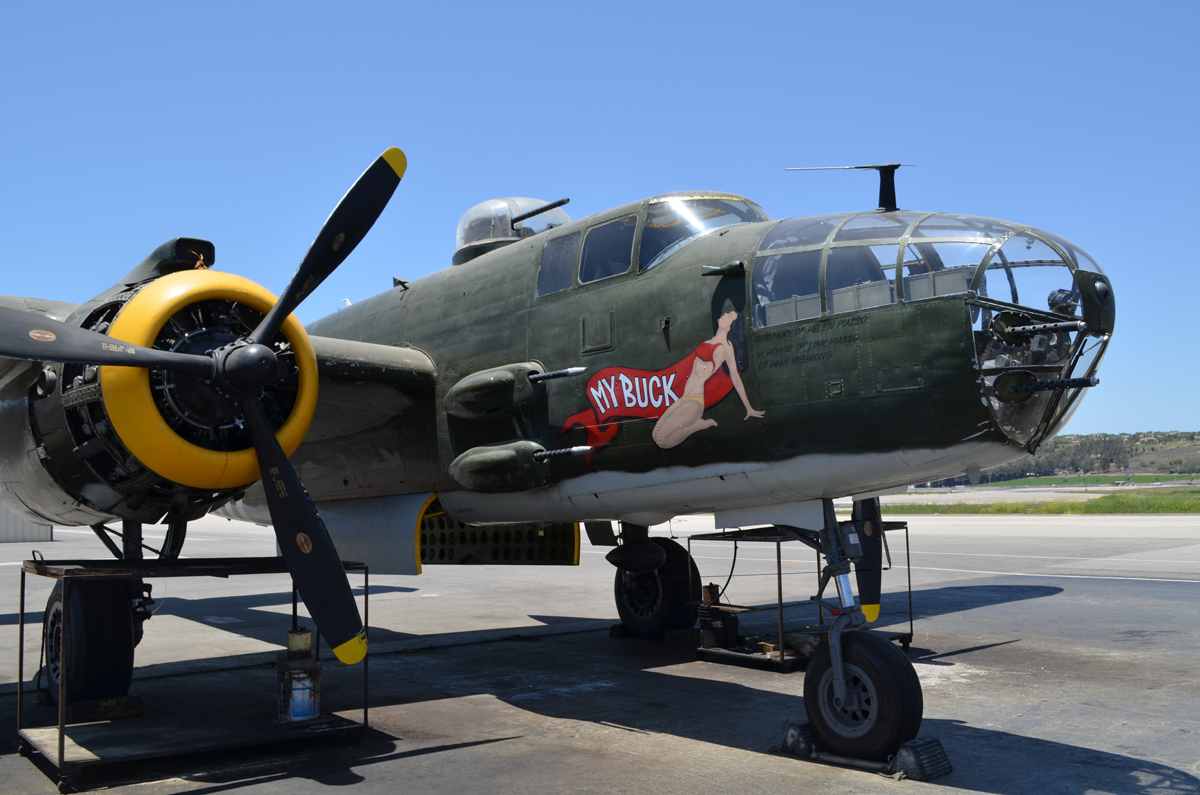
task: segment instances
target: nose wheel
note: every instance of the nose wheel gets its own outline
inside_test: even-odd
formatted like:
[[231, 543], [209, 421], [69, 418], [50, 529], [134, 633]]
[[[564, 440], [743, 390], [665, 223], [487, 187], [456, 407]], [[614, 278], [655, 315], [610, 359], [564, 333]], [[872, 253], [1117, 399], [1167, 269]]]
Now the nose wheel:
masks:
[[[812, 599], [837, 616], [830, 627], [827, 640], [812, 653], [805, 673], [804, 690], [805, 709], [813, 732], [824, 747], [833, 754], [867, 760], [885, 760], [896, 753], [900, 745], [916, 737], [922, 720], [923, 699], [919, 680], [908, 657], [883, 635], [857, 629], [866, 623], [861, 607], [856, 603], [849, 574], [852, 566], [864, 565], [863, 535], [868, 536], [868, 512], [878, 519], [878, 504], [869, 512], [856, 509], [853, 521], [839, 522], [830, 499], [823, 500], [825, 522], [821, 532], [797, 530], [802, 541], [816, 549], [825, 559], [818, 592]], [[836, 602], [824, 599], [827, 585], [836, 585]], [[877, 581], [870, 598], [878, 610], [879, 591]]]
[[916, 737], [921, 724], [923, 701], [919, 680], [909, 660], [890, 640], [870, 632], [848, 631], [841, 638], [847, 695], [839, 702], [835, 693], [833, 663], [829, 644], [821, 644], [810, 658], [804, 680], [804, 698], [806, 711], [813, 730], [824, 747], [833, 753], [856, 758], [886, 760], [903, 743]]

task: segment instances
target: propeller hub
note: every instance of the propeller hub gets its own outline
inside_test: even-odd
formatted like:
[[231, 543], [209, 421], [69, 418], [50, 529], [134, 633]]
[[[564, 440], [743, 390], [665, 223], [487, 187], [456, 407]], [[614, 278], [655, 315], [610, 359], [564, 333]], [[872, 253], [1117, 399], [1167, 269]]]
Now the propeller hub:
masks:
[[265, 345], [257, 343], [250, 344], [237, 344], [228, 349], [223, 356], [219, 356], [220, 368], [227, 384], [238, 392], [244, 394], [255, 394], [275, 380], [279, 371], [279, 363], [274, 351]]

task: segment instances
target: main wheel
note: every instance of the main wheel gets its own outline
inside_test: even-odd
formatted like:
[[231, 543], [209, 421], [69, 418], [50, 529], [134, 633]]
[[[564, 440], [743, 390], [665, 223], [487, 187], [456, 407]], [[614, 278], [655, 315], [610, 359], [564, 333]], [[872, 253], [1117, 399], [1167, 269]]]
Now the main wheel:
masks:
[[[671, 539], [655, 537], [648, 540], [663, 549], [667, 556], [664, 564], [655, 571], [637, 574], [618, 568], [614, 586], [616, 606], [623, 625], [632, 636], [643, 639], [662, 639], [668, 630], [691, 628], [696, 622], [696, 609], [686, 603], [700, 601], [701, 588], [699, 572], [685, 549]], [[691, 593], [688, 588], [690, 570]]]
[[814, 732], [825, 747], [836, 754], [858, 758], [884, 760], [895, 752], [900, 744], [914, 738], [919, 731], [923, 708], [923, 701], [919, 681], [909, 659], [887, 638], [868, 632], [850, 631], [842, 634], [842, 649], [848, 695], [857, 694], [858, 705], [835, 707], [832, 660], [828, 643], [821, 644], [811, 656], [805, 675], [804, 688], [805, 709]]
[[[134, 652], [134, 631], [131, 605], [124, 581], [82, 580], [71, 584], [67, 631], [67, 688], [69, 700], [73, 702], [124, 696], [128, 694], [132, 676]], [[58, 697], [62, 660], [63, 585], [61, 581], [55, 585], [47, 604], [43, 625], [43, 649], [49, 694], [54, 700]]]

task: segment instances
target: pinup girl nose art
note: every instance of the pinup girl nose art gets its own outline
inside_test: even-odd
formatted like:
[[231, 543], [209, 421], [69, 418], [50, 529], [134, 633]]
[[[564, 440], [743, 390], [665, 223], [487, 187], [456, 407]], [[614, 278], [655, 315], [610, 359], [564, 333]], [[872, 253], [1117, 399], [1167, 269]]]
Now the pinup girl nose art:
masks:
[[739, 360], [745, 361], [744, 353], [739, 357], [737, 347], [745, 350], [744, 328], [741, 314], [731, 309], [720, 316], [713, 337], [701, 343], [685, 358], [664, 371], [648, 371], [622, 367], [604, 368], [592, 376], [587, 385], [589, 408], [567, 419], [561, 434], [581, 425], [587, 433], [589, 443], [595, 450], [610, 443], [620, 430], [619, 420], [638, 419], [658, 419], [651, 434], [654, 441], [662, 449], [674, 448], [694, 434], [717, 425], [715, 420], [704, 417], [705, 411], [720, 402], [731, 392], [736, 392], [745, 410], [745, 420], [765, 417], [765, 412], [753, 408], [748, 398], [740, 375]]

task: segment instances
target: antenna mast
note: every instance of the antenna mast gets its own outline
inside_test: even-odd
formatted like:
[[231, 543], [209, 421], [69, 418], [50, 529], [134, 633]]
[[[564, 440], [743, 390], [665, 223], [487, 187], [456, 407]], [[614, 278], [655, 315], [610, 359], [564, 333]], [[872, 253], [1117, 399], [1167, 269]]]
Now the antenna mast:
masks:
[[875, 170], [879, 172], [880, 181], [879, 188], [879, 211], [887, 212], [897, 210], [895, 183], [895, 171], [901, 167], [914, 167], [913, 164], [882, 164], [836, 167], [811, 167], [785, 168], [785, 171], [838, 170]]

